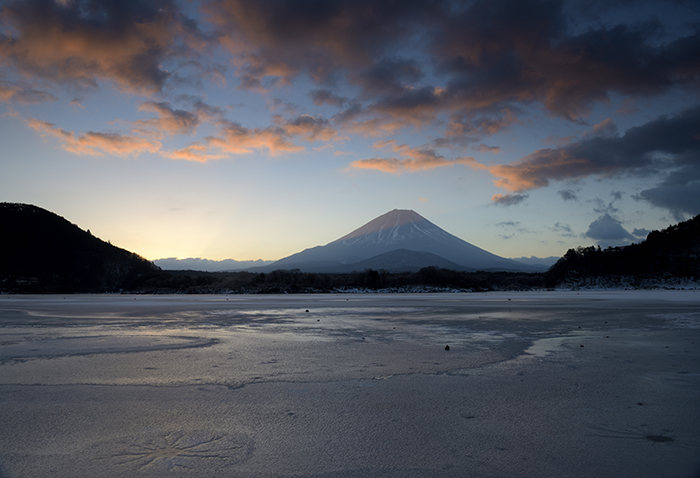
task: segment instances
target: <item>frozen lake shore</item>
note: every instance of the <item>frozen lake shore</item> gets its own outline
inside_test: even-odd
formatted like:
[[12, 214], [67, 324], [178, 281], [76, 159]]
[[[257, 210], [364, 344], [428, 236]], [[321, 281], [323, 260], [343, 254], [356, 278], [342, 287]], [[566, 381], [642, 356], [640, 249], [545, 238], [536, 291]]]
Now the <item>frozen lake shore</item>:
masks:
[[545, 292], [438, 294], [381, 294], [270, 296], [134, 296], [110, 295], [44, 296], [0, 296], [0, 477], [132, 477], [136, 476], [247, 477], [473, 476], [478, 477], [688, 477], [700, 475], [700, 291], [559, 291]]

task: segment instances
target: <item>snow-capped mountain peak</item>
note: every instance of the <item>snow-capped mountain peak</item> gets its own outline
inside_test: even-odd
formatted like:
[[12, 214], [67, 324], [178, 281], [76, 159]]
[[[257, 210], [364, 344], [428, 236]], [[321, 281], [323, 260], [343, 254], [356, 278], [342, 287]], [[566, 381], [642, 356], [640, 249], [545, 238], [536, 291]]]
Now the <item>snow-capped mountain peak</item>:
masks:
[[[407, 258], [411, 253], [428, 253], [467, 269], [528, 270], [528, 266], [509, 259], [502, 258], [475, 246], [445, 231], [412, 210], [395, 209], [376, 218], [346, 235], [323, 246], [313, 247], [279, 260], [265, 269], [272, 270], [279, 268], [298, 268], [303, 270], [327, 271], [352, 269], [352, 265], [362, 263], [362, 267], [368, 267], [368, 260], [387, 253], [401, 250], [405, 251], [401, 257]], [[413, 266], [406, 263], [405, 269]], [[425, 262], [425, 254], [420, 261]]]
[[364, 244], [380, 244], [395, 245], [408, 242], [421, 237], [428, 237], [440, 242], [447, 242], [449, 238], [447, 233], [412, 210], [404, 210], [394, 209], [335, 241], [330, 244], [339, 243], [349, 246]]

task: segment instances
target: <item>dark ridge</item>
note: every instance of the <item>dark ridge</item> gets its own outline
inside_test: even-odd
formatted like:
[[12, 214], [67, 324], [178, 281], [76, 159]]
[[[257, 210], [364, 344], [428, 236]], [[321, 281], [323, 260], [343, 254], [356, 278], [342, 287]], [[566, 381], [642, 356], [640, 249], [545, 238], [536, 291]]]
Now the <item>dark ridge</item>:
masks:
[[0, 292], [39, 293], [106, 292], [130, 288], [145, 276], [158, 272], [160, 268], [136, 254], [114, 246], [81, 229], [58, 215], [33, 205], [0, 202]]
[[604, 279], [636, 281], [673, 280], [682, 279], [693, 281], [700, 278], [700, 214], [687, 221], [670, 226], [663, 230], [650, 232], [642, 243], [619, 247], [611, 247], [604, 250], [591, 246], [571, 249], [545, 273], [546, 285], [552, 287], [563, 284], [571, 285], [589, 283], [594, 279]]

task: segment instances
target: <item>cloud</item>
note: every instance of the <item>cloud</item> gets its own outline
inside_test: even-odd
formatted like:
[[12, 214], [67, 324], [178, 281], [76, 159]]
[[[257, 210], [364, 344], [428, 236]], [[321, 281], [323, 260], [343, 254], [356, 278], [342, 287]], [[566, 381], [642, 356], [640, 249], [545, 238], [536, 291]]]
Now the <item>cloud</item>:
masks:
[[488, 146], [484, 144], [480, 144], [477, 146], [475, 146], [471, 148], [477, 151], [486, 153], [486, 152], [495, 154], [500, 152], [500, 147], [496, 147]]
[[438, 11], [441, 6], [422, 2], [389, 0], [332, 0], [321, 2], [300, 2], [292, 0], [212, 0], [207, 7], [210, 21], [218, 25], [223, 35], [222, 42], [231, 54], [238, 69], [242, 88], [264, 88], [266, 83], [289, 84], [297, 75], [306, 74], [318, 83], [332, 82], [337, 71], [349, 69], [359, 72], [372, 67], [374, 59], [400, 38], [416, 30], [418, 20], [425, 20], [425, 14]]
[[47, 134], [57, 138], [63, 143], [62, 147], [67, 151], [78, 154], [97, 155], [136, 156], [146, 152], [157, 153], [161, 146], [160, 142], [130, 134], [87, 132], [77, 136], [73, 133], [57, 127], [52, 123], [31, 118], [26, 121], [28, 125], [43, 135]]
[[570, 225], [561, 223], [557, 221], [551, 229], [555, 232], [564, 237], [578, 237], [574, 233]]
[[466, 165], [478, 169], [482, 167], [473, 157], [464, 157], [449, 159], [437, 153], [432, 149], [423, 147], [419, 148], [411, 147], [404, 144], [399, 144], [394, 140], [388, 141], [379, 141], [372, 145], [376, 148], [387, 148], [394, 152], [399, 153], [404, 159], [399, 159], [394, 157], [386, 158], [372, 158], [354, 161], [350, 165], [350, 169], [371, 169], [383, 172], [396, 174], [406, 172], [419, 172], [441, 167], [452, 166], [459, 164]]
[[285, 114], [290, 115], [296, 115], [302, 107], [296, 104], [289, 101], [284, 100], [280, 98], [273, 98], [268, 104], [269, 111], [275, 111], [282, 110]]
[[662, 116], [643, 125], [628, 129], [623, 136], [591, 136], [559, 148], [539, 150], [512, 164], [490, 166], [489, 170], [496, 178], [495, 185], [516, 193], [547, 186], [553, 181], [575, 179], [591, 176], [605, 177], [615, 175], [631, 175], [644, 176], [661, 171], [669, 171], [665, 180], [656, 187], [641, 192], [638, 197], [648, 201], [653, 205], [679, 213], [684, 212], [694, 214], [700, 213], [700, 200], [696, 194], [700, 185], [700, 167], [696, 161], [700, 151], [700, 106], [680, 112], [673, 116]]
[[139, 105], [139, 110], [156, 113], [158, 118], [143, 120], [138, 120], [131, 123], [136, 127], [156, 130], [157, 136], [162, 137], [162, 135], [191, 134], [195, 131], [199, 123], [199, 119], [197, 115], [191, 112], [183, 110], [175, 110], [166, 102], [146, 102]]
[[[69, 85], [71, 89], [94, 89], [107, 82], [122, 92], [150, 96], [140, 109], [154, 114], [154, 118], [135, 121], [131, 137], [194, 134], [201, 123], [208, 122], [219, 130], [190, 146], [169, 153], [202, 159], [261, 150], [276, 154], [304, 151], [298, 142], [329, 142], [349, 133], [384, 138], [405, 129], [436, 132], [427, 147], [396, 149], [394, 157], [365, 159], [352, 164], [351, 168], [369, 168], [393, 172], [416, 171], [457, 164], [480, 165], [468, 157], [447, 158], [434, 150], [440, 147], [472, 147], [481, 152], [497, 152], [484, 138], [523, 123], [523, 115], [533, 107], [545, 110], [547, 114], [582, 124], [595, 106], [619, 98], [628, 103], [678, 90], [697, 91], [700, 84], [700, 27], [671, 28], [658, 21], [645, 23], [619, 16], [616, 25], [597, 20], [564, 0], [474, 0], [469, 2], [406, 0], [208, 0], [199, 4], [196, 20], [183, 12], [193, 5], [172, 0], [9, 0], [0, 7], [0, 61], [17, 82], [0, 81], [0, 100], [30, 103], [54, 99], [37, 86]], [[497, 196], [501, 204], [511, 203], [528, 190], [548, 186], [551, 181], [620, 174], [642, 174], [676, 168], [692, 173], [688, 162], [659, 133], [663, 128], [661, 119], [620, 135], [611, 118], [592, 127], [590, 134], [576, 141], [535, 152], [514, 163], [489, 166], [498, 186], [509, 192]], [[200, 102], [187, 110], [174, 108], [177, 99], [168, 98], [175, 86], [201, 87], [201, 77], [226, 86], [228, 73], [233, 75], [232, 86], [264, 92], [283, 85], [305, 86], [315, 105], [328, 105], [343, 109], [330, 119], [300, 114], [294, 104], [272, 98], [271, 107], [291, 118], [276, 117], [271, 125], [254, 128], [225, 119], [223, 110]], [[667, 173], [667, 181], [636, 196], [681, 215], [697, 208], [689, 196], [696, 191], [693, 180]], [[203, 59], [214, 45], [225, 50], [214, 62]], [[605, 2], [596, 3], [602, 19], [611, 7]], [[665, 118], [666, 123], [680, 125], [678, 118]], [[691, 3], [676, 6], [691, 13]], [[613, 8], [633, 9], [626, 2]]]
[[595, 135], [607, 137], [614, 137], [618, 135], [618, 129], [614, 122], [611, 118], [607, 118], [599, 123], [594, 125], [591, 132]]
[[515, 114], [513, 108], [505, 108], [502, 111], [476, 115], [471, 113], [454, 114], [451, 119], [445, 131], [446, 137], [456, 141], [460, 139], [470, 141], [475, 137], [486, 136], [491, 136], [509, 128], [513, 125], [520, 123]]
[[516, 205], [528, 198], [528, 194], [506, 194], [506, 195], [498, 193], [492, 196], [492, 200], [496, 205], [505, 206], [511, 206]]
[[412, 86], [422, 78], [423, 74], [420, 64], [415, 59], [408, 59], [392, 56], [382, 58], [371, 66], [355, 76], [351, 81], [361, 87], [363, 91], [363, 96], [372, 98], [385, 95], [400, 95], [413, 89]]
[[677, 170], [670, 172], [664, 180], [654, 187], [640, 192], [637, 198], [648, 201], [652, 206], [669, 210], [677, 221], [685, 220], [687, 215], [695, 216], [700, 213], [700, 166], [692, 164], [684, 164]]
[[493, 181], [497, 186], [513, 192], [520, 192], [548, 186], [551, 180], [575, 179], [595, 174], [602, 174], [614, 171], [614, 166], [604, 164], [597, 166], [586, 158], [574, 156], [574, 152], [563, 149], [548, 149], [540, 150], [512, 164], [490, 166], [489, 171], [499, 179]]
[[506, 227], [516, 227], [520, 226], [520, 222], [516, 221], [505, 221], [497, 223], [496, 222], [495, 226]]
[[[331, 141], [336, 138], [337, 132], [325, 118], [306, 115], [302, 115], [286, 120], [280, 116], [275, 117], [276, 125], [264, 128], [247, 128], [235, 122], [227, 120], [221, 120], [216, 123], [220, 133], [216, 136], [210, 136], [205, 139], [206, 145], [212, 147], [229, 154], [246, 154], [256, 150], [266, 149], [272, 156], [285, 153], [297, 153], [303, 151], [304, 147], [295, 144], [293, 140], [297, 138], [308, 142], [325, 141]], [[202, 153], [201, 147], [197, 146], [193, 151], [200, 158], [207, 158]], [[193, 152], [188, 150], [187, 155]]]
[[215, 136], [206, 137], [206, 143], [230, 154], [247, 154], [256, 149], [267, 149], [270, 155], [277, 155], [283, 153], [293, 153], [302, 151], [304, 148], [293, 143], [282, 128], [278, 127], [256, 128], [246, 128], [237, 123], [229, 121], [223, 121], [219, 123], [221, 137]]
[[203, 38], [192, 21], [188, 21], [179, 11], [173, 0], [159, 0], [144, 2], [133, 0], [73, 0], [67, 3], [48, 0], [14, 0], [6, 3], [0, 12], [0, 18], [11, 33], [0, 34], [0, 60], [25, 76], [41, 78], [50, 81], [67, 83], [79, 88], [95, 88], [99, 80], [108, 80], [122, 90], [142, 94], [160, 92], [171, 74], [163, 65], [167, 60], [187, 56], [192, 49], [187, 45]]
[[342, 107], [348, 102], [347, 98], [339, 96], [326, 89], [315, 89], [310, 92], [310, 95], [315, 105], [319, 105], [328, 104], [333, 106]]
[[624, 244], [634, 240], [634, 236], [624, 229], [620, 221], [605, 213], [590, 224], [585, 236], [590, 238], [596, 240], [601, 247], [605, 247]]
[[22, 104], [31, 104], [55, 101], [57, 98], [50, 93], [36, 89], [27, 84], [16, 83], [7, 81], [0, 74], [0, 101], [17, 103]]
[[[583, 16], [565, 0], [475, 0], [471, 2], [400, 0], [339, 0], [313, 1], [281, 0], [210, 0], [203, 2], [196, 21], [186, 16], [177, 0], [71, 0], [9, 0], [0, 12], [6, 31], [0, 34], [0, 60], [24, 77], [69, 84], [81, 88], [96, 88], [100, 81], [110, 82], [124, 92], [151, 95], [167, 93], [166, 84], [197, 86], [202, 76], [226, 85], [226, 68], [217, 62], [205, 62], [199, 54], [216, 44], [225, 47], [238, 87], [264, 91], [294, 82], [300, 76], [311, 80], [313, 103], [347, 107], [355, 115], [349, 131], [367, 134], [390, 133], [406, 127], [421, 128], [446, 124], [443, 140], [463, 143], [511, 126], [527, 105], [543, 106], [552, 115], [581, 123], [597, 103], [609, 103], [612, 94], [635, 99], [658, 95], [680, 88], [697, 89], [700, 79], [697, 51], [700, 44], [700, 29], [670, 29], [659, 21], [643, 23], [625, 19], [612, 27]], [[332, 93], [348, 85], [356, 95], [355, 99]], [[608, 7], [601, 3], [598, 8], [603, 14]]]
[[210, 153], [207, 146], [199, 144], [194, 144], [178, 150], [163, 152], [161, 152], [162, 155], [170, 159], [191, 161], [195, 162], [204, 163], [213, 160], [217, 160], [225, 157], [228, 155], [220, 154]]
[[570, 189], [567, 189], [558, 191], [557, 192], [564, 201], [577, 201], [578, 199], [576, 192]]
[[319, 141], [327, 142], [333, 140], [337, 135], [337, 131], [332, 127], [327, 119], [304, 114], [287, 121], [281, 126], [286, 136], [293, 137], [298, 137], [310, 142]]

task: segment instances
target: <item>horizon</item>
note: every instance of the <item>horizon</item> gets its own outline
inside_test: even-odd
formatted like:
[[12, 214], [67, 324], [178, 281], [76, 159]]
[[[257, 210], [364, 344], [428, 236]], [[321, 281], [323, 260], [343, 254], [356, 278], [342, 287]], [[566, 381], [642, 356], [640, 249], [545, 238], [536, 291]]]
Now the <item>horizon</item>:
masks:
[[619, 5], [579, 0], [489, 0], [398, 3], [386, 0], [307, 2], [252, 0], [160, 0], [145, 3], [134, 0], [8, 0], [0, 8], [0, 201], [32, 204], [57, 214], [102, 239], [154, 261], [171, 258], [219, 261], [275, 261], [308, 248], [330, 243], [392, 209], [412, 210], [454, 236], [504, 258], [558, 258], [575, 246], [621, 246], [642, 241], [649, 233], [700, 214], [700, 4], [690, 0], [629, 2]]
[[[204, 258], [189, 257], [179, 258], [173, 257], [153, 259], [152, 262], [170, 263], [201, 264], [209, 267], [201, 270], [212, 271], [226, 270], [218, 268], [225, 263], [247, 264], [244, 268], [256, 267], [261, 266], [260, 262], [271, 264], [285, 258], [269, 259], [260, 258], [252, 260], [238, 260], [230, 258], [221, 260], [212, 260]], [[304, 250], [310, 249], [321, 246], [325, 246], [331, 243], [355, 237], [369, 225], [375, 222], [375, 228], [378, 221], [393, 213], [411, 213], [422, 220], [430, 221], [414, 211], [409, 209], [394, 209], [369, 221], [363, 225], [336, 239], [330, 243], [307, 247]], [[532, 256], [526, 257], [511, 258], [523, 260], [526, 263], [533, 264], [537, 263], [547, 265], [554, 262], [554, 258], [560, 256], [541, 257]], [[401, 214], [397, 217], [393, 217], [398, 221], [396, 225], [406, 224], [412, 222], [413, 217], [410, 215]], [[380, 227], [384, 230], [384, 223]]]

